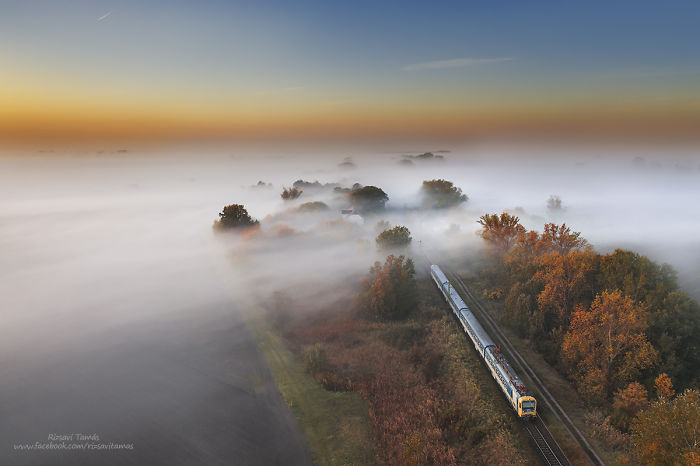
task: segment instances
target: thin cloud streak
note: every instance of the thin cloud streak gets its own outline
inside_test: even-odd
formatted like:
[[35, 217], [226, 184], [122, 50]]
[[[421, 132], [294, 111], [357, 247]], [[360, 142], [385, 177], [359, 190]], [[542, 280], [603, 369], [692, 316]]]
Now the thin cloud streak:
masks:
[[113, 12], [113, 10], [110, 11], [96, 20], [99, 22], [100, 22], [110, 16]]
[[405, 71], [429, 70], [440, 69], [463, 68], [465, 67], [484, 64], [497, 63], [512, 61], [513, 57], [498, 57], [494, 58], [459, 58], [413, 64], [405, 66], [402, 70]]

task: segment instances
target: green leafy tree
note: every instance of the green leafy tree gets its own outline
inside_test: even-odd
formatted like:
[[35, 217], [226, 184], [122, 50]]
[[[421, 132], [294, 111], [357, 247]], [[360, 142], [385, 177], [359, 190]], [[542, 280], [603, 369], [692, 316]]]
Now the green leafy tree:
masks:
[[365, 186], [351, 191], [348, 195], [356, 210], [361, 213], [368, 213], [380, 211], [384, 209], [386, 203], [389, 199], [388, 195], [380, 188], [373, 186]]
[[214, 222], [214, 228], [223, 230], [228, 229], [235, 229], [246, 228], [258, 225], [260, 223], [251, 217], [245, 207], [240, 204], [232, 204], [224, 207], [221, 213], [219, 213], [219, 220]]
[[390, 249], [408, 246], [412, 240], [409, 229], [403, 226], [397, 226], [395, 227], [384, 231], [377, 236], [376, 241], [377, 245], [382, 249]]
[[424, 199], [424, 205], [429, 208], [438, 209], [453, 207], [467, 201], [468, 197], [462, 193], [461, 189], [455, 186], [452, 182], [442, 179], [424, 180], [421, 189], [421, 193]]

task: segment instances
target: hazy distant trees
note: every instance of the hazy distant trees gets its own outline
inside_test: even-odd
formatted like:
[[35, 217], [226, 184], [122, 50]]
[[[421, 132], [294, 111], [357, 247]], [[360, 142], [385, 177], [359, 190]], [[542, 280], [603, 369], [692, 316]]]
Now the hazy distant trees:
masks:
[[329, 209], [328, 205], [323, 202], [319, 201], [314, 201], [312, 202], [308, 202], [301, 204], [298, 208], [298, 212], [307, 212], [305, 213], [318, 212], [326, 211]]
[[438, 209], [451, 207], [467, 201], [468, 197], [462, 193], [461, 189], [455, 186], [452, 182], [442, 179], [424, 180], [420, 191], [424, 200], [424, 205], [429, 208]]
[[291, 187], [293, 188], [284, 188], [281, 194], [281, 198], [284, 200], [293, 200], [299, 198], [303, 192], [303, 190], [296, 187]]
[[351, 157], [346, 157], [342, 162], [338, 164], [338, 167], [342, 169], [351, 169], [356, 168], [356, 166]]
[[255, 226], [259, 224], [258, 220], [253, 219], [249, 214], [246, 208], [240, 204], [232, 204], [224, 207], [221, 213], [219, 213], [219, 219], [214, 222], [214, 228], [219, 230], [245, 228]]
[[376, 262], [362, 282], [362, 291], [360, 295], [360, 303], [363, 315], [374, 320], [393, 320], [405, 318], [417, 305], [415, 269], [412, 259], [402, 256], [389, 255], [384, 264]]
[[380, 188], [373, 186], [365, 186], [351, 191], [348, 195], [355, 209], [360, 213], [368, 213], [380, 211], [384, 209], [386, 203], [389, 199], [388, 195]]
[[409, 229], [404, 226], [396, 226], [396, 227], [382, 231], [376, 238], [376, 243], [380, 249], [388, 249], [404, 247], [409, 245], [412, 240]]
[[551, 211], [558, 211], [562, 210], [562, 202], [560, 197], [556, 195], [551, 195], [548, 200], [547, 203], [547, 209]]

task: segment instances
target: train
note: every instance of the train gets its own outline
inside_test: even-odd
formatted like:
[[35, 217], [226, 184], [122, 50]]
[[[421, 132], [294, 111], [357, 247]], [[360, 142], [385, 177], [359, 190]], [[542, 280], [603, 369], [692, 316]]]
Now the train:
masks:
[[510, 365], [498, 347], [483, 328], [442, 271], [438, 265], [431, 265], [431, 277], [438, 287], [478, 353], [484, 361], [492, 375], [520, 419], [534, 419], [537, 415], [537, 401], [527, 389]]

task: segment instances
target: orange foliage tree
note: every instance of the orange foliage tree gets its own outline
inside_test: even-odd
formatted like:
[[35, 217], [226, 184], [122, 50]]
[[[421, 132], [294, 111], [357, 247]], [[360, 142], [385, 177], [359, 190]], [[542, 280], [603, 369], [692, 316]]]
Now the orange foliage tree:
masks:
[[617, 290], [612, 292], [605, 291], [597, 295], [589, 310], [580, 305], [574, 313], [570, 328], [564, 338], [562, 349], [565, 358], [575, 371], [579, 390], [584, 397], [593, 402], [602, 402], [609, 397], [612, 391], [625, 385], [639, 375], [641, 371], [653, 365], [656, 360], [656, 351], [646, 338], [644, 331], [646, 327], [644, 309]]
[[655, 383], [654, 383], [657, 396], [660, 399], [664, 399], [671, 398], [674, 394], [672, 386], [672, 382], [669, 376], [665, 373], [661, 373], [655, 380]]
[[634, 453], [641, 464], [700, 465], [700, 393], [696, 390], [688, 390], [674, 399], [663, 398], [653, 404], [650, 408], [641, 412], [634, 421], [631, 428], [632, 438], [635, 445]]
[[613, 403], [613, 421], [615, 425], [625, 430], [629, 428], [630, 424], [637, 413], [648, 405], [648, 395], [644, 386], [637, 382], [632, 382], [625, 389], [620, 389], [615, 393]]
[[573, 250], [592, 250], [586, 239], [582, 238], [580, 232], [572, 232], [570, 228], [565, 223], [559, 226], [553, 223], [549, 223], [544, 225], [544, 231], [541, 236], [541, 241], [547, 245], [551, 250], [563, 255], [568, 253]]
[[561, 336], [568, 326], [572, 314], [576, 305], [588, 305], [592, 298], [594, 282], [593, 276], [597, 267], [597, 257], [593, 252], [573, 250], [564, 254], [557, 252], [548, 253], [542, 256], [539, 262], [539, 269], [535, 276], [545, 286], [537, 298], [540, 312], [546, 315], [549, 329], [559, 331], [554, 335], [556, 342], [561, 342]]
[[482, 225], [482, 230], [480, 234], [484, 239], [494, 245], [499, 251], [504, 252], [508, 251], [513, 245], [516, 239], [527, 230], [519, 223], [519, 218], [504, 212], [500, 214], [483, 214], [477, 222]]

